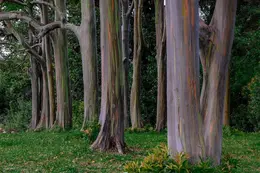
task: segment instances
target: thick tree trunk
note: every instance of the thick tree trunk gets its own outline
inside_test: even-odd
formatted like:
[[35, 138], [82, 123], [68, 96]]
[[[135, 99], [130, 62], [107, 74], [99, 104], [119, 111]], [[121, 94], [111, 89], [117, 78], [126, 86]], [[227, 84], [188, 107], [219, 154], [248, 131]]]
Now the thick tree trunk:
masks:
[[166, 107], [166, 35], [165, 30], [166, 32], [165, 26], [166, 28], [165, 22], [165, 18], [164, 1], [160, 0], [155, 0], [155, 4], [156, 32], [156, 50], [157, 56], [156, 54], [157, 66], [157, 76], [158, 80], [157, 97], [157, 110], [156, 127], [156, 131], [160, 131], [165, 128], [166, 122], [166, 112], [167, 114]]
[[142, 47], [142, 20], [142, 16], [143, 0], [134, 0], [134, 45], [133, 66], [133, 79], [131, 91], [130, 109], [131, 119], [132, 128], [139, 128], [142, 126], [141, 123], [140, 97], [141, 87], [140, 89], [141, 81], [141, 67]]
[[230, 114], [229, 116], [230, 112], [230, 83], [229, 85], [230, 77], [230, 71], [229, 68], [227, 74], [226, 79], [227, 77], [226, 81], [225, 90], [224, 107], [224, 112], [223, 125], [225, 126], [229, 126], [230, 124]]
[[204, 119], [204, 137], [206, 149], [206, 156], [212, 159], [216, 165], [220, 164], [222, 143], [222, 133], [223, 119], [224, 101], [226, 80], [227, 78], [226, 76], [229, 64], [232, 45], [233, 41], [234, 31], [237, 0], [228, 1], [224, 0], [217, 0], [214, 14], [210, 25], [214, 30], [209, 46], [203, 47], [201, 53], [201, 60], [203, 67], [204, 77], [203, 86], [201, 94], [201, 113]]
[[36, 60], [33, 58], [31, 58], [31, 70], [32, 68], [31, 75], [31, 80], [32, 98], [32, 114], [31, 125], [31, 129], [36, 129], [39, 119], [40, 110], [39, 105], [39, 93], [38, 76], [38, 72]]
[[[56, 79], [57, 101], [57, 105], [56, 122], [58, 126], [64, 129], [71, 128], [72, 124], [72, 114], [71, 95], [70, 91], [69, 72], [68, 65], [67, 44], [67, 37], [66, 30], [64, 29], [58, 29], [55, 34], [54, 45], [55, 63], [56, 75]], [[62, 13], [66, 14], [66, 2], [63, 0], [55, 0], [55, 5]], [[55, 18], [57, 21], [64, 20], [65, 20], [66, 16], [60, 16], [60, 14], [56, 10], [55, 14]]]
[[199, 110], [199, 68], [198, 41], [199, 37], [198, 32], [193, 32], [198, 30], [199, 15], [198, 12], [198, 0], [175, 1], [171, 0], [166, 0], [166, 6], [167, 54], [167, 117], [168, 139], [168, 145], [171, 156], [181, 152], [186, 152], [190, 156], [193, 163], [200, 161], [200, 157], [203, 157], [203, 152], [204, 148], [202, 130], [202, 121]]
[[100, 0], [101, 34], [102, 32], [101, 41], [102, 67], [102, 99], [103, 103], [101, 113], [100, 115], [101, 119], [101, 129], [98, 136], [96, 140], [91, 147], [94, 149], [99, 149], [103, 151], [113, 149], [117, 149], [119, 153], [123, 153], [125, 145], [124, 142], [124, 122], [123, 99], [123, 80], [122, 65], [121, 42], [120, 15], [119, 0]]
[[129, 118], [128, 109], [129, 101], [128, 97], [129, 89], [129, 81], [128, 77], [129, 65], [129, 24], [130, 26], [129, 17], [129, 13], [128, 15], [129, 9], [129, 0], [122, 0], [123, 4], [122, 5], [122, 51], [123, 63], [124, 81], [124, 127], [127, 128], [129, 127]]
[[81, 48], [82, 62], [83, 71], [84, 91], [84, 119], [82, 129], [85, 127], [87, 121], [95, 121], [98, 117], [98, 113], [97, 94], [98, 90], [97, 79], [97, 52], [96, 29], [95, 0], [81, 0], [81, 5], [82, 19], [80, 29], [80, 35], [79, 40]]

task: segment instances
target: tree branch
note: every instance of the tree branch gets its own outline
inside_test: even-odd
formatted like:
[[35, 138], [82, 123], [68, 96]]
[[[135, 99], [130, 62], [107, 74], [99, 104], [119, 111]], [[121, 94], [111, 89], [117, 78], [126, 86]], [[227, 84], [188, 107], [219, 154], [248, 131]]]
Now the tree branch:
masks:
[[27, 4], [23, 2], [25, 1], [21, 0], [0, 0], [0, 4], [4, 2], [9, 2], [14, 3], [25, 6]]
[[48, 6], [52, 9], [58, 12], [60, 16], [64, 16], [64, 15], [58, 8], [54, 6], [54, 4], [41, 0], [35, 0], [29, 3], [34, 4], [39, 4]]
[[43, 68], [46, 68], [46, 64], [45, 62], [39, 54], [34, 50], [30, 47], [30, 46], [20, 34], [13, 28], [11, 23], [10, 22], [6, 22], [6, 28], [19, 42], [30, 54], [34, 55], [34, 56], [38, 62], [42, 65]]

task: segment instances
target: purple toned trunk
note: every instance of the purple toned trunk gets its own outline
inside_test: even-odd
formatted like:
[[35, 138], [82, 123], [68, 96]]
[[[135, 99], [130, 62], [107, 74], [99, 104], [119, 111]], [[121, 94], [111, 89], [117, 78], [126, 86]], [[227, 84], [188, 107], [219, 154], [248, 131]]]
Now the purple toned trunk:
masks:
[[119, 0], [100, 0], [101, 34], [102, 32], [101, 41], [102, 67], [102, 105], [100, 117], [101, 117], [101, 128], [98, 136], [96, 140], [92, 145], [91, 148], [96, 149], [100, 149], [101, 151], [117, 149], [119, 153], [123, 153], [125, 145], [124, 140], [124, 122], [123, 99], [123, 78], [122, 67], [121, 38], [120, 17], [120, 13]]
[[167, 114], [166, 107], [166, 35], [165, 14], [164, 5], [164, 1], [160, 0], [155, 0], [155, 4], [156, 32], [156, 48], [157, 56], [156, 54], [157, 66], [157, 76], [158, 80], [157, 99], [157, 110], [156, 127], [156, 131], [160, 131], [165, 128], [166, 124], [166, 112]]
[[198, 30], [199, 29], [198, 24], [199, 19], [198, 10], [198, 0], [186, 0], [180, 1], [166, 0], [166, 19], [167, 41], [167, 116], [168, 138], [168, 145], [170, 153], [173, 156], [178, 153], [183, 151], [187, 153], [193, 163], [200, 161], [200, 157], [203, 157], [204, 148], [202, 130], [202, 120], [199, 109], [199, 72], [199, 45], [198, 41], [199, 39]]
[[140, 89], [141, 81], [141, 67], [142, 47], [142, 20], [142, 16], [143, 0], [134, 0], [134, 45], [133, 66], [133, 79], [131, 91], [130, 109], [131, 119], [132, 128], [141, 128], [141, 124], [140, 97], [141, 87]]
[[227, 77], [227, 73], [229, 64], [234, 32], [235, 21], [237, 1], [235, 0], [230, 1], [222, 0], [217, 0], [214, 14], [210, 24], [210, 26], [214, 31], [211, 35], [211, 42], [206, 46], [202, 48], [201, 53], [201, 60], [203, 67], [204, 76], [203, 77], [203, 86], [201, 94], [201, 113], [204, 119], [204, 137], [206, 149], [206, 156], [212, 159], [216, 165], [220, 164], [221, 155], [222, 149], [222, 138], [223, 116], [224, 104], [225, 88]]
[[98, 116], [97, 91], [98, 93], [97, 76], [97, 58], [96, 27], [95, 4], [95, 0], [81, 0], [81, 5], [82, 19], [79, 31], [79, 36], [78, 37], [80, 44], [81, 48], [82, 62], [83, 71], [84, 91], [84, 119], [82, 129], [84, 129], [87, 121], [92, 121], [97, 120]]
[[[64, 129], [71, 128], [72, 124], [72, 108], [70, 88], [69, 75], [68, 65], [67, 44], [67, 37], [66, 30], [64, 29], [57, 29], [55, 36], [54, 43], [55, 66], [56, 72], [56, 78], [57, 100], [57, 104], [56, 123], [58, 126]], [[66, 2], [63, 0], [55, 0], [55, 6], [60, 9], [60, 11], [66, 14]], [[55, 20], [64, 20], [65, 16], [61, 16], [56, 10], [55, 16]]]

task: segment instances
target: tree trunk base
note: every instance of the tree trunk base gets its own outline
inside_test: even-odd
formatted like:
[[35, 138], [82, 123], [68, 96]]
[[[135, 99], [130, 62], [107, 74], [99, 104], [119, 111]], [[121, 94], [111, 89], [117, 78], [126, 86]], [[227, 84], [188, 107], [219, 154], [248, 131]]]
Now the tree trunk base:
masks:
[[125, 143], [120, 141], [119, 137], [106, 137], [110, 135], [102, 135], [102, 134], [98, 136], [95, 142], [91, 145], [91, 149], [103, 151], [116, 151], [120, 154], [124, 154], [125, 153], [125, 149], [126, 145]]

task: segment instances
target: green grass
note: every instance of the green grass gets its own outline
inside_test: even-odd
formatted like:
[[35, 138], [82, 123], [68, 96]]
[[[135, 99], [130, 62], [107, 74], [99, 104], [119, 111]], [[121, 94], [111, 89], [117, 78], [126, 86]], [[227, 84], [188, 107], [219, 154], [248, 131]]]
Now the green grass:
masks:
[[[163, 142], [166, 143], [166, 133], [161, 133], [159, 134], [154, 132], [138, 133], [126, 133], [126, 142], [130, 150], [124, 155], [119, 155], [115, 153], [103, 153], [90, 150], [88, 142], [84, 139], [82, 133], [75, 131], [69, 132], [34, 132], [11, 134], [0, 134], [0, 172], [10, 172], [14, 173], [23, 172], [54, 172], [52, 173], [61, 172], [71, 173], [82, 172], [123, 172], [123, 166], [126, 162], [142, 160], [153, 148]], [[260, 172], [260, 133], [250, 134], [239, 132], [227, 132], [224, 137], [223, 151], [224, 155], [228, 153], [239, 160], [239, 167], [236, 172], [247, 173], [253, 173]]]

